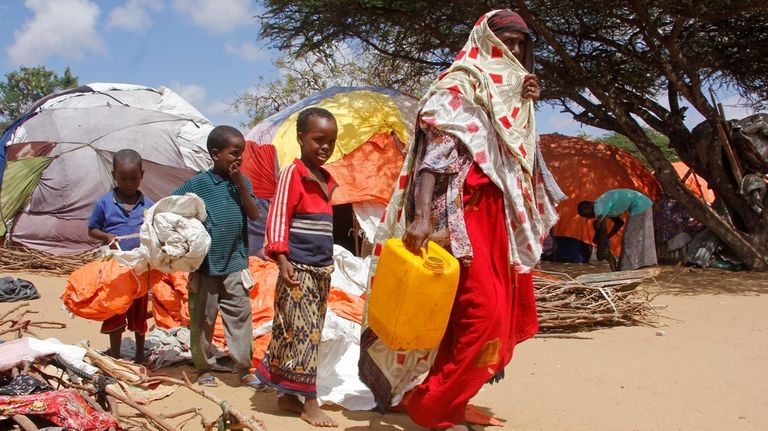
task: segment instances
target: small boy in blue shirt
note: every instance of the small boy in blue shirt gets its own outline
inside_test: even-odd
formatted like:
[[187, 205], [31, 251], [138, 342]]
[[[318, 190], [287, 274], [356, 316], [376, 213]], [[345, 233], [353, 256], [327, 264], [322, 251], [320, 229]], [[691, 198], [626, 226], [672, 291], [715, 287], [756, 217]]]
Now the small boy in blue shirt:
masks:
[[[152, 201], [139, 190], [143, 175], [142, 159], [138, 152], [130, 149], [123, 149], [114, 154], [112, 175], [117, 187], [98, 199], [88, 224], [89, 236], [113, 248], [117, 248], [118, 241], [121, 250], [130, 250], [138, 247], [140, 243], [139, 238], [131, 238], [117, 241], [116, 237], [139, 233], [140, 228], [144, 220], [144, 211], [153, 205]], [[103, 322], [101, 332], [110, 336], [110, 348], [109, 353], [112, 357], [119, 358], [122, 335], [125, 328], [135, 332], [136, 347], [135, 362], [139, 363], [144, 361], [144, 341], [147, 330], [148, 296], [144, 296], [133, 301], [127, 313], [114, 316]]]
[[249, 290], [252, 284], [248, 267], [248, 232], [247, 219], [256, 220], [260, 213], [253, 197], [250, 183], [240, 170], [245, 141], [243, 135], [235, 128], [228, 126], [216, 126], [207, 138], [207, 147], [213, 162], [213, 168], [197, 175], [186, 182], [172, 194], [179, 195], [194, 193], [204, 201], [207, 213], [206, 226], [211, 238], [211, 247], [199, 269], [190, 275], [188, 285], [190, 321], [190, 344], [193, 361], [198, 373], [198, 385], [215, 386], [220, 382], [209, 373], [216, 367], [216, 361], [210, 350], [217, 313], [221, 311], [229, 353], [236, 365], [242, 385], [258, 388], [259, 382], [250, 371], [252, 360], [252, 318]]

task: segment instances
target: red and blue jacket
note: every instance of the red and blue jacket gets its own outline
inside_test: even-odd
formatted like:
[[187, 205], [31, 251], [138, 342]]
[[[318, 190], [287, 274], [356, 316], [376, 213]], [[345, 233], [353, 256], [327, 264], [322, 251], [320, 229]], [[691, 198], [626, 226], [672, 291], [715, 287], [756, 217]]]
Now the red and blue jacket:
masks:
[[338, 185], [327, 171], [320, 168], [327, 181], [328, 191], [312, 177], [308, 169], [301, 160], [297, 159], [293, 163], [283, 170], [279, 177], [276, 193], [268, 213], [265, 240], [266, 255], [275, 260], [279, 253], [285, 253], [290, 261], [302, 264], [321, 267], [333, 265], [333, 211], [331, 203], [331, 195]]

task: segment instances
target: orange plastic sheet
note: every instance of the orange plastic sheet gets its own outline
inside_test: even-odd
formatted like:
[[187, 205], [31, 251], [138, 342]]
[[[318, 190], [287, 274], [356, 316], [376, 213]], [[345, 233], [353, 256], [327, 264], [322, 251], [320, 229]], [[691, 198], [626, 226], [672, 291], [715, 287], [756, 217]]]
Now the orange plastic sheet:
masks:
[[693, 192], [696, 195], [706, 202], [711, 204], [715, 199], [714, 192], [709, 187], [707, 182], [701, 177], [693, 172], [689, 173], [690, 169], [684, 162], [674, 162], [672, 164], [680, 178], [686, 178], [685, 183]]
[[163, 274], [154, 270], [137, 276], [127, 267], [119, 265], [116, 260], [112, 259], [107, 261], [94, 261], [76, 270], [68, 277], [66, 286], [61, 298], [65, 306], [75, 315], [92, 320], [103, 321], [109, 318], [127, 311], [134, 299], [141, 297], [147, 293], [149, 285], [162, 278]]
[[152, 285], [152, 308], [155, 325], [164, 329], [168, 329], [179, 326], [189, 326], [188, 294], [187, 287], [188, 277], [187, 273], [178, 272], [170, 274], [163, 274], [161, 281]]
[[333, 193], [332, 204], [335, 205], [373, 200], [384, 204], [388, 203], [405, 157], [400, 151], [392, 133], [376, 133], [363, 144], [339, 160], [325, 166], [340, 186]]
[[[540, 145], [543, 157], [556, 180], [568, 199], [560, 203], [557, 209], [559, 220], [552, 230], [553, 235], [573, 238], [591, 245], [594, 232], [592, 221], [579, 216], [577, 212], [578, 203], [584, 200], [593, 201], [602, 194], [611, 189], [624, 188], [636, 190], [644, 194], [654, 201], [661, 197], [661, 186], [651, 172], [647, 170], [641, 161], [629, 153], [616, 147], [576, 137], [571, 137], [558, 134], [546, 134], [540, 136]], [[620, 254], [622, 231], [611, 239], [611, 248], [614, 254]]]
[[[188, 274], [179, 272], [170, 274], [152, 271], [135, 278], [127, 267], [118, 265], [115, 260], [92, 262], [70, 274], [62, 299], [67, 308], [78, 316], [93, 320], [103, 320], [126, 311], [134, 299], [147, 293], [148, 285], [152, 290], [152, 308], [155, 325], [164, 329], [189, 325], [188, 294], [187, 286]], [[249, 268], [255, 284], [250, 292], [253, 328], [257, 329], [273, 319], [275, 285], [280, 271], [274, 262], [249, 257]], [[331, 287], [328, 307], [342, 318], [359, 323], [362, 319], [364, 300], [339, 289]], [[254, 338], [253, 355], [255, 365], [265, 355], [272, 333], [268, 331]], [[219, 314], [215, 324], [213, 341], [220, 346], [226, 346], [223, 323]]]

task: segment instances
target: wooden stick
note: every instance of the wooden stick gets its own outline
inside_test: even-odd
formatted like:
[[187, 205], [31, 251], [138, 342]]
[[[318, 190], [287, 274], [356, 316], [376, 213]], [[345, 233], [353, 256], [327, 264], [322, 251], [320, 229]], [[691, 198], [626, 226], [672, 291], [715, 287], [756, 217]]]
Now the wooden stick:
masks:
[[159, 381], [183, 386], [215, 403], [220, 406], [226, 406], [226, 413], [231, 415], [241, 423], [245, 429], [253, 431], [266, 431], [266, 428], [262, 421], [255, 418], [246, 416], [241, 412], [233, 407], [224, 400], [213, 394], [203, 389], [192, 384], [187, 375], [183, 372], [184, 381], [175, 378], [163, 376], [154, 376], [149, 379], [151, 381]]
[[201, 409], [197, 408], [190, 408], [179, 412], [166, 414], [161, 412], [160, 416], [163, 418], [175, 418], [186, 414], [193, 413], [199, 413]]
[[25, 415], [14, 415], [12, 418], [14, 422], [16, 422], [19, 426], [22, 431], [37, 431], [39, 430], [35, 424]]
[[176, 429], [165, 421], [159, 416], [150, 410], [133, 401], [123, 394], [107, 386], [105, 389], [106, 394], [135, 409], [160, 428], [165, 431], [176, 431]]
[[[4, 321], [7, 317], [18, 310], [23, 307], [29, 306], [30, 304], [29, 302], [25, 302], [19, 304], [10, 310], [6, 312], [0, 316], [0, 321]], [[5, 323], [7, 322], [2, 322]]]

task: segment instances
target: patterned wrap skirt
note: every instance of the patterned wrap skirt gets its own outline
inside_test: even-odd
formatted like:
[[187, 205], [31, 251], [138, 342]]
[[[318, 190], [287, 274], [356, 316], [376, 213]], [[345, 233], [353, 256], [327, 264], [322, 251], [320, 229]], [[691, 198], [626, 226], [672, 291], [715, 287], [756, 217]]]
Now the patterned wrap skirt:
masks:
[[267, 353], [256, 370], [257, 377], [264, 383], [285, 394], [301, 395], [307, 397], [316, 397], [317, 358], [327, 305], [333, 266], [317, 267], [292, 262], [299, 285], [295, 287], [288, 286], [278, 277], [275, 295], [275, 314], [273, 322], [272, 336]]

